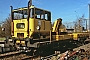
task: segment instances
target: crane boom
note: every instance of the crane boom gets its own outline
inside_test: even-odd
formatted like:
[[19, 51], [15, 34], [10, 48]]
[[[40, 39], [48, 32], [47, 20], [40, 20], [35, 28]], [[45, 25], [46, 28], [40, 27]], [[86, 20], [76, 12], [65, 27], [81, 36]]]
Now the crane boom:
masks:
[[60, 18], [58, 19], [54, 22], [52, 33], [53, 32], [58, 32], [59, 34], [59, 29], [62, 24], [62, 19]]

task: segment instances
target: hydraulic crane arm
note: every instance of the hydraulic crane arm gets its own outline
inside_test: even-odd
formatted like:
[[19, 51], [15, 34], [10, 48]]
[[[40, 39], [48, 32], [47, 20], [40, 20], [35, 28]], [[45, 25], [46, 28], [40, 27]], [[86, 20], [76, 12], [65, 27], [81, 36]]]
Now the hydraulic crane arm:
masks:
[[62, 19], [60, 18], [58, 19], [54, 22], [54, 23], [53, 27], [52, 32], [58, 32], [59, 34], [59, 29], [62, 24]]

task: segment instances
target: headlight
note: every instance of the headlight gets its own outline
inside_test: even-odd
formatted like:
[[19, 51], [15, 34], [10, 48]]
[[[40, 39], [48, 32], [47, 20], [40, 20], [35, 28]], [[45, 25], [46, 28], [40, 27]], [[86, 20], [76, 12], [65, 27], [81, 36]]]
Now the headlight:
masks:
[[12, 39], [9, 39], [9, 41], [12, 41]]
[[27, 47], [23, 47], [24, 51], [26, 48]]
[[20, 47], [16, 47], [19, 49], [20, 49]]
[[24, 52], [29, 52], [27, 50]]
[[36, 30], [40, 30], [40, 26], [35, 27], [38, 29]]
[[19, 26], [22, 28], [23, 28], [26, 26], [24, 25]]

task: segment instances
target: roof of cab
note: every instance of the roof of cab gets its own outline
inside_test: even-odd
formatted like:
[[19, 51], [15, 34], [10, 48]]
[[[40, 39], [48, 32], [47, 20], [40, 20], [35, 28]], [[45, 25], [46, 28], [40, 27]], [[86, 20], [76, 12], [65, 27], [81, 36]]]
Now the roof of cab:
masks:
[[[13, 13], [15, 11], [22, 10], [29, 9], [27, 7], [23, 7], [21, 8], [13, 9]], [[38, 8], [33, 5], [29, 8], [36, 8], [41, 10], [48, 11], [40, 8]], [[50, 12], [49, 10], [48, 12]]]

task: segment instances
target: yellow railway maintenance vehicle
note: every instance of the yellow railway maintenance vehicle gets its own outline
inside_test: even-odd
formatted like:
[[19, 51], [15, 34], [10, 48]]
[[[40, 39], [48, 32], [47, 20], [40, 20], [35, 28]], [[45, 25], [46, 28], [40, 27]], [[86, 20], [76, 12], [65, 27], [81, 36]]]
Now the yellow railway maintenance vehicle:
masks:
[[47, 36], [48, 35], [50, 34], [48, 34], [51, 28], [51, 13], [48, 11], [34, 7], [35, 6], [31, 6], [30, 8], [31, 10], [30, 11], [30, 15], [29, 20], [27, 20], [28, 16], [28, 12], [27, 14], [28, 10], [28, 8], [21, 8], [14, 10], [12, 10], [13, 18], [13, 23], [12, 21], [13, 27], [12, 34], [14, 35], [11, 37], [18, 37], [21, 38], [19, 37], [28, 38], [26, 37], [30, 38], [32, 37], [33, 38], [39, 38], [39, 37], [38, 33], [42, 34], [43, 38], [45, 34]]
[[51, 20], [51, 12], [43, 9], [38, 8], [32, 5], [29, 6], [30, 1], [29, 0], [28, 7], [19, 8], [17, 9], [13, 9], [12, 5], [11, 8], [11, 20], [12, 18], [11, 27], [11, 31], [12, 39], [7, 39], [6, 42], [7, 40], [7, 44], [11, 45], [9, 46], [14, 46], [18, 49], [26, 49], [37, 48], [42, 47], [43, 50], [44, 47], [42, 46], [46, 46], [47, 48], [47, 46], [51, 47], [52, 46], [54, 48], [58, 46], [62, 46], [63, 42], [64, 44], [68, 44], [67, 42], [73, 41], [74, 40], [78, 40], [78, 38], [88, 38], [89, 34], [88, 36], [88, 33], [76, 33], [68, 34], [65, 27], [62, 23], [62, 19], [60, 18], [55, 21], [52, 27]]
[[[45, 40], [49, 39], [50, 32], [51, 26], [51, 12], [49, 11], [34, 7], [35, 6], [31, 6], [30, 8], [29, 6], [30, 12], [30, 16], [28, 16], [28, 8], [26, 7], [12, 10], [12, 32], [11, 31], [12, 35], [13, 40], [14, 38], [14, 43], [19, 44], [21, 44], [25, 46], [25, 45], [30, 46], [32, 46], [29, 44], [35, 42], [33, 41], [38, 41], [44, 39]], [[12, 7], [10, 8], [12, 9]]]

